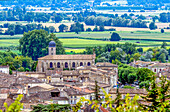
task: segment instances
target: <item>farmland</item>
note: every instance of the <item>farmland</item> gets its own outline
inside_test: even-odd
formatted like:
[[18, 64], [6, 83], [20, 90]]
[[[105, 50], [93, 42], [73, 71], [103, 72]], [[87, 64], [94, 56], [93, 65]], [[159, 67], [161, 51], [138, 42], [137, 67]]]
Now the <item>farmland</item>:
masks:
[[[73, 51], [76, 53], [83, 52], [86, 47], [103, 46], [107, 44], [116, 44], [118, 43], [123, 44], [126, 42], [134, 43], [139, 47], [144, 47], [145, 49], [145, 50], [151, 47], [160, 46], [164, 40], [165, 41], [166, 41], [169, 47], [170, 45], [170, 33], [168, 32], [163, 33], [152, 31], [114, 31], [117, 33], [121, 36], [123, 40], [119, 41], [108, 41], [112, 33], [112, 32], [107, 31], [105, 32], [82, 32], [78, 34], [76, 34], [73, 32], [60, 33], [56, 33], [56, 35], [60, 40], [63, 44], [63, 45], [66, 49], [66, 52], [70, 52]], [[19, 46], [19, 39], [23, 36], [21, 35], [10, 36], [8, 35], [1, 35], [0, 38], [0, 47], [17, 46]]]

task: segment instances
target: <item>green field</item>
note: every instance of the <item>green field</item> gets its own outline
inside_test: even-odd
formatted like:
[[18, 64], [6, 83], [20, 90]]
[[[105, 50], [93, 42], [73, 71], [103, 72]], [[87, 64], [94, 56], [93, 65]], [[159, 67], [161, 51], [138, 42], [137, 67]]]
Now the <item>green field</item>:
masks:
[[4, 47], [13, 46], [18, 46], [19, 44], [19, 39], [1, 39], [0, 42], [0, 47]]
[[[134, 39], [138, 40], [138, 39], [142, 40], [146, 40], [147, 39], [155, 41], [155, 40], [158, 41], [165, 40], [170, 41], [170, 32], [160, 33], [161, 32], [147, 31], [133, 31], [135, 32], [127, 31], [114, 31], [117, 33], [124, 39], [129, 39], [127, 40]], [[82, 39], [86, 38], [101, 39], [108, 38], [108, 40], [111, 36], [112, 32], [107, 31], [105, 32], [83, 32], [79, 34], [75, 34], [74, 32], [62, 33], [56, 33], [57, 37], [62, 38], [69, 38], [73, 37], [77, 38], [75, 37], [84, 38]]]
[[[169, 48], [170, 46], [170, 33], [166, 32], [162, 34], [163, 33], [151, 31], [136, 31], [132, 32], [128, 31], [115, 31], [124, 39], [120, 41], [106, 41], [108, 39], [110, 38], [112, 32], [106, 31], [108, 32], [81, 32], [80, 34], [76, 34], [73, 32], [60, 33], [56, 33], [56, 36], [59, 37], [60, 41], [62, 42], [64, 47], [66, 48], [66, 52], [70, 52], [72, 51], [76, 53], [83, 52], [86, 47], [103, 46], [107, 44], [116, 44], [118, 43], [123, 44], [126, 42], [134, 43], [139, 47], [143, 47], [145, 51], [146, 50], [151, 47], [153, 47], [160, 46], [164, 40], [165, 41], [166, 41], [168, 45]], [[23, 35], [8, 36], [10, 35], [0, 35], [0, 47], [17, 46], [19, 45], [19, 40], [22, 36]], [[105, 39], [106, 39], [105, 41], [104, 40]]]

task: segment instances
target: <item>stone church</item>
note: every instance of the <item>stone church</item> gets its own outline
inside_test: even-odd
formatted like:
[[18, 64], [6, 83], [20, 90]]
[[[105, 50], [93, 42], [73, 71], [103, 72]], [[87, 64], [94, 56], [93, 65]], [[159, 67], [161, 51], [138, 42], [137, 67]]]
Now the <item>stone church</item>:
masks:
[[95, 64], [95, 60], [96, 56], [94, 52], [92, 55], [83, 55], [85, 54], [81, 55], [56, 55], [56, 43], [53, 41], [52, 40], [49, 44], [49, 49], [48, 47], [49, 52], [48, 55], [40, 58], [38, 58], [37, 72], [46, 72], [46, 70], [54, 70], [61, 69], [59, 70], [67, 69], [69, 70], [74, 69], [80, 66], [90, 66]]

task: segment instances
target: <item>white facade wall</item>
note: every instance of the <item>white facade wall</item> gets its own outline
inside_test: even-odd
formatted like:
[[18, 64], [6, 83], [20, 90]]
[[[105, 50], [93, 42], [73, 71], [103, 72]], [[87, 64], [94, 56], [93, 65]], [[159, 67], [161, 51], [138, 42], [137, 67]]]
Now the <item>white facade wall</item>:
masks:
[[0, 72], [3, 73], [9, 74], [9, 67], [0, 67]]

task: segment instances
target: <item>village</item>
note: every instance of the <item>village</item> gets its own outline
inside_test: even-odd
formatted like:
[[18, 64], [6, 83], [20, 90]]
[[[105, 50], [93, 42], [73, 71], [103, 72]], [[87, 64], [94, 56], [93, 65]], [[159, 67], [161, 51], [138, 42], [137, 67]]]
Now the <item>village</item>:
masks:
[[[19, 94], [23, 94], [23, 97], [21, 101], [23, 104], [23, 112], [27, 112], [32, 110], [32, 105], [42, 104], [46, 105], [51, 103], [60, 104], [69, 104], [73, 106], [79, 101], [81, 97], [91, 100], [94, 98], [94, 93], [95, 81], [97, 81], [99, 87], [104, 89], [107, 93], [111, 94], [111, 98], [116, 98], [116, 91], [118, 87], [121, 94], [121, 99], [124, 99], [128, 92], [132, 98], [137, 94], [144, 95], [148, 92], [144, 89], [139, 89], [138, 83], [133, 84], [134, 89], [130, 89], [122, 88], [122, 86], [119, 82], [118, 71], [118, 65], [107, 62], [99, 62], [95, 63], [95, 59], [96, 57], [95, 52], [90, 55], [81, 54], [77, 55], [56, 55], [56, 45], [54, 41], [50, 41], [48, 50], [49, 51], [48, 55], [44, 57], [38, 58], [38, 62], [36, 72], [25, 72], [13, 71], [13, 75], [9, 75], [9, 66], [0, 66], [0, 109], [4, 110], [5, 109], [3, 105], [5, 101], [9, 105], [14, 102], [16, 98]], [[134, 60], [134, 62], [132, 62], [128, 65], [138, 68], [147, 68], [151, 70], [155, 73], [158, 78], [162, 76], [166, 76], [169, 81], [170, 79], [170, 63], [151, 62], [137, 61]], [[101, 97], [104, 98], [104, 94], [101, 89]]]

